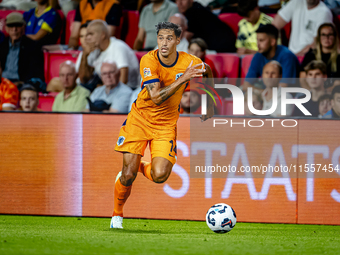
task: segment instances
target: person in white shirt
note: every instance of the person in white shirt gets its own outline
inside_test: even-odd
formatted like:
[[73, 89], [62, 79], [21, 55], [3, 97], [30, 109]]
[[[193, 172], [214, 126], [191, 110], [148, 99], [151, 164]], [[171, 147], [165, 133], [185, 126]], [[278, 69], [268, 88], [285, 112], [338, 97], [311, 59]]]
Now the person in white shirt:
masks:
[[[88, 56], [91, 52], [89, 45], [87, 45], [85, 38], [86, 38], [87, 30], [88, 23], [85, 23], [81, 25], [79, 33], [79, 38], [81, 46], [82, 52], [81, 50], [77, 58], [76, 65], [75, 64], [76, 71], [79, 75], [76, 82], [80, 85], [86, 88], [92, 92], [96, 88], [99, 83], [101, 84], [100, 78], [98, 74], [93, 74], [94, 70], [94, 68], [88, 65], [87, 60]], [[79, 67], [82, 65], [82, 68]]]
[[79, 76], [82, 81], [82, 72], [85, 67], [85, 70], [89, 66], [94, 68], [94, 72], [100, 76], [100, 71], [102, 63], [107, 62], [115, 62], [117, 66], [120, 71], [120, 81], [127, 85], [131, 88], [135, 88], [139, 83], [140, 78], [139, 71], [139, 65], [138, 60], [133, 50], [124, 42], [114, 37], [110, 38], [109, 33], [108, 27], [105, 21], [99, 20], [95, 20], [90, 22], [87, 28], [86, 42], [89, 47], [91, 51], [87, 58], [87, 63], [80, 65], [79, 70]]
[[290, 0], [278, 13], [278, 15], [276, 15], [272, 24], [276, 26], [279, 30], [283, 28], [286, 24], [292, 21], [292, 28], [289, 43], [289, 48], [294, 54], [299, 55], [303, 55], [307, 53], [311, 47], [313, 49], [314, 39], [317, 35], [317, 31], [320, 25], [324, 23], [332, 23], [333, 18], [331, 12], [323, 2], [319, 0]]
[[[268, 110], [272, 108], [273, 102], [273, 88], [277, 88], [277, 105], [276, 110], [269, 116], [277, 117], [281, 116], [281, 87], [278, 86], [282, 77], [282, 67], [280, 63], [274, 60], [266, 64], [263, 69], [262, 76], [263, 82], [267, 88], [262, 92], [263, 106], [262, 110]], [[286, 112], [287, 116], [292, 115], [294, 109], [294, 105], [288, 104], [286, 107]], [[285, 97], [288, 99], [292, 99], [292, 97], [288, 92]]]

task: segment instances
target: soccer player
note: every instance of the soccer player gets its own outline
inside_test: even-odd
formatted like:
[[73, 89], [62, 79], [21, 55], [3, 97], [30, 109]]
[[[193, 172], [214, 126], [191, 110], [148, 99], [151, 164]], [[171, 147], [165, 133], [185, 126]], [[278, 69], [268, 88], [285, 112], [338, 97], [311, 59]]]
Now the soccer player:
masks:
[[[162, 183], [167, 180], [176, 161], [176, 133], [177, 122], [179, 115], [179, 105], [184, 91], [190, 80], [197, 77], [205, 77], [212, 78], [211, 69], [198, 58], [184, 52], [177, 52], [176, 47], [180, 42], [181, 29], [178, 25], [168, 22], [161, 22], [156, 25], [157, 35], [158, 50], [151, 51], [141, 59], [140, 67], [140, 71], [142, 79], [142, 87], [137, 99], [133, 104], [130, 112], [126, 120], [121, 128], [115, 150], [123, 153], [123, 166], [122, 171], [118, 173], [116, 180], [114, 194], [114, 207], [113, 216], [111, 220], [110, 228], [122, 228], [123, 216], [123, 207], [130, 194], [132, 185], [139, 171], [147, 178], [156, 183]], [[141, 161], [142, 156], [148, 143], [150, 144], [152, 163]], [[214, 113], [212, 101], [208, 99], [207, 114], [201, 117], [202, 121], [212, 117]]]

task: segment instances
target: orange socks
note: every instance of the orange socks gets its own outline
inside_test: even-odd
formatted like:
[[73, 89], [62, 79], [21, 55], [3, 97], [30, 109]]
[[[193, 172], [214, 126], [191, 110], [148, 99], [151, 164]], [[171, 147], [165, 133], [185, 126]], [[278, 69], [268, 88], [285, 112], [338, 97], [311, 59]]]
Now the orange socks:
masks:
[[147, 178], [152, 181], [153, 181], [153, 179], [151, 175], [151, 164], [150, 162], [142, 161], [141, 160], [140, 166], [138, 170], [140, 172]]
[[[113, 216], [119, 216], [123, 217], [123, 208], [126, 201], [130, 195], [132, 185], [128, 186], [125, 186], [121, 184], [120, 178], [118, 178], [115, 184], [114, 195], [114, 207]], [[140, 172], [146, 177], [150, 180], [153, 181], [153, 179], [151, 175], [151, 162], [141, 161], [140, 166], [138, 170]]]
[[114, 207], [113, 216], [119, 216], [123, 217], [123, 207], [131, 192], [131, 189], [132, 185], [128, 186], [125, 186], [121, 184], [120, 179], [119, 177], [115, 184], [114, 197]]

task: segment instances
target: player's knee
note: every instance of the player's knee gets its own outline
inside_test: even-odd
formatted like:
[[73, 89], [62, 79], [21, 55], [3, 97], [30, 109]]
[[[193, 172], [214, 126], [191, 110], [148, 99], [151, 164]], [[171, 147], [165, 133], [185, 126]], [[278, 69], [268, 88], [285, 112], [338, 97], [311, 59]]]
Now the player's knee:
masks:
[[169, 172], [165, 169], [153, 169], [152, 173], [152, 177], [155, 183], [163, 183], [167, 180], [169, 176]]
[[123, 171], [120, 179], [122, 184], [125, 186], [131, 186], [134, 181], [137, 175], [137, 173], [129, 172], [130, 171], [125, 172]]

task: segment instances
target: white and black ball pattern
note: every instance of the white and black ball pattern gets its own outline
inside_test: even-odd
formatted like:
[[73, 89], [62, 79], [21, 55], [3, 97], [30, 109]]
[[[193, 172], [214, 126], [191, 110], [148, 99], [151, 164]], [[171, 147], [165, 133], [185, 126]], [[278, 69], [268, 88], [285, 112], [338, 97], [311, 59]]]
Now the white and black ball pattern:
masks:
[[206, 222], [209, 228], [216, 233], [226, 233], [232, 230], [234, 227], [236, 223], [236, 214], [232, 207], [224, 203], [220, 203], [213, 205], [208, 211], [206, 215]]

